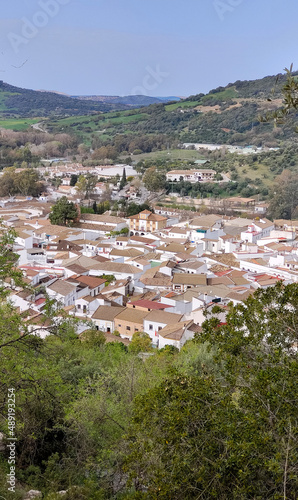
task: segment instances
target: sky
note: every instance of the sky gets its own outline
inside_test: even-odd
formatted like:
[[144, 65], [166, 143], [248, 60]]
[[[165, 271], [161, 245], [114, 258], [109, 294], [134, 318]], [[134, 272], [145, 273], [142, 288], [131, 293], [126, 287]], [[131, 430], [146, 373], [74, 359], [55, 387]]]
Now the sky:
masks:
[[53, 90], [72, 95], [112, 95], [187, 96], [203, 92], [239, 80], [249, 80], [283, 72], [291, 63], [298, 69], [298, 0], [73, 0], [12, 0], [1, 4], [0, 80], [24, 88]]

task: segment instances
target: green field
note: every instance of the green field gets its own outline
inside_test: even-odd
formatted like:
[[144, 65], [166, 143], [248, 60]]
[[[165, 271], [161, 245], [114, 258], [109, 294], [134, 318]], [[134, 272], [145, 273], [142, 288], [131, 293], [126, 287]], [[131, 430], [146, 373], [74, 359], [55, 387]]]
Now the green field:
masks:
[[173, 111], [179, 108], [188, 108], [195, 107], [200, 104], [200, 101], [182, 101], [184, 102], [179, 102], [172, 104], [166, 105], [165, 108], [166, 111]]
[[265, 187], [271, 187], [273, 183], [277, 173], [272, 172], [269, 167], [261, 162], [256, 162], [253, 167], [247, 164], [241, 167], [239, 165], [236, 169], [240, 179], [249, 178], [253, 182], [258, 178], [262, 180]]
[[49, 132], [58, 133], [64, 132], [67, 133], [74, 133], [80, 136], [86, 145], [90, 146], [92, 141], [91, 134], [96, 134], [100, 139], [105, 140], [109, 139], [118, 133], [123, 133], [128, 134], [137, 133], [130, 130], [129, 124], [133, 124], [136, 129], [136, 124], [146, 121], [149, 117], [148, 113], [143, 112], [139, 109], [133, 110], [120, 111], [109, 113], [98, 113], [93, 115], [85, 116], [69, 117], [61, 119], [52, 120], [48, 120], [46, 124]]
[[203, 97], [202, 98], [202, 102], [203, 102], [208, 99], [209, 100], [210, 98], [223, 101], [239, 97], [239, 95], [236, 90], [235, 87], [229, 87], [223, 91], [215, 93], [211, 93]]
[[133, 161], [137, 162], [143, 160], [159, 160], [159, 159], [163, 160], [165, 159], [170, 161], [172, 160], [189, 161], [193, 161], [202, 159], [206, 159], [197, 151], [193, 150], [171, 149], [170, 150], [158, 151], [149, 153], [145, 153], [138, 155], [133, 155], [132, 157]]
[[32, 118], [34, 119], [28, 118], [18, 118], [20, 119], [14, 118], [16, 119], [12, 119], [0, 120], [0, 128], [9, 129], [16, 131], [22, 131], [26, 130], [33, 124], [37, 123], [42, 120], [40, 119], [42, 118]]

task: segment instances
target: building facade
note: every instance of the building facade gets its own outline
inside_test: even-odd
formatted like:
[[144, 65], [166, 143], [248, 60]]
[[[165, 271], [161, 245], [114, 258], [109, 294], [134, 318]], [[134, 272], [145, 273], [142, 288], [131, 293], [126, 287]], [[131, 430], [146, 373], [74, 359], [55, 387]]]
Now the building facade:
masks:
[[138, 214], [134, 215], [129, 218], [130, 233], [136, 235], [144, 235], [147, 233], [151, 233], [162, 229], [166, 227], [167, 222], [167, 218], [161, 215], [155, 214], [148, 210], [144, 210]]
[[202, 169], [200, 170], [175, 170], [171, 171], [166, 174], [167, 181], [174, 181], [178, 182], [182, 180], [187, 181], [193, 183], [207, 181], [213, 181], [216, 174], [215, 170], [207, 169]]

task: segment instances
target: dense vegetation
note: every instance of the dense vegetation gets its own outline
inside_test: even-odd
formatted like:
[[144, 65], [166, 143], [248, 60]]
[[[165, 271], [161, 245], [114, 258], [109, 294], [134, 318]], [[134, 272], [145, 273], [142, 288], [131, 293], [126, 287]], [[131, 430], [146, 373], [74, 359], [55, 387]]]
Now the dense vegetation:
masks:
[[91, 101], [83, 101], [51, 92], [43, 92], [15, 87], [0, 80], [0, 110], [5, 117], [10, 117], [16, 115], [21, 117], [25, 116], [27, 117], [57, 115], [76, 115], [84, 113], [108, 111], [114, 109], [125, 109], [125, 106], [119, 104], [115, 105]]
[[[261, 116], [281, 106], [282, 98], [282, 89], [286, 82], [286, 75], [279, 75], [279, 80], [274, 76], [252, 81], [238, 81], [225, 87], [220, 87], [213, 90], [207, 95], [199, 94], [173, 104], [159, 103], [139, 110], [120, 112], [115, 115], [106, 114], [95, 117], [80, 117], [76, 120], [72, 118], [49, 122], [48, 126], [50, 131], [58, 132], [62, 127], [65, 131], [79, 135], [80, 139], [90, 142], [90, 136], [94, 147], [112, 145], [120, 152], [114, 139], [121, 133], [127, 141], [134, 141], [135, 137], [161, 134], [165, 135], [164, 147], [182, 142], [193, 142], [231, 144], [248, 144], [274, 146], [293, 136], [292, 120], [288, 120], [283, 128], [275, 128], [273, 123], [262, 120]], [[133, 152], [136, 148], [148, 153], [148, 149], [126, 144], [123, 150]]]
[[0, 169], [13, 166], [17, 167], [26, 166], [39, 166], [41, 158], [68, 155], [80, 149], [76, 138], [67, 134], [54, 135], [37, 131], [21, 131], [17, 132], [10, 130], [4, 130], [2, 129], [0, 133]]
[[20, 194], [23, 196], [32, 196], [37, 197], [44, 191], [45, 187], [41, 180], [37, 169], [30, 168], [26, 168], [20, 172], [16, 172], [15, 168], [11, 167], [6, 169], [0, 179], [0, 197], [12, 196], [16, 194]]

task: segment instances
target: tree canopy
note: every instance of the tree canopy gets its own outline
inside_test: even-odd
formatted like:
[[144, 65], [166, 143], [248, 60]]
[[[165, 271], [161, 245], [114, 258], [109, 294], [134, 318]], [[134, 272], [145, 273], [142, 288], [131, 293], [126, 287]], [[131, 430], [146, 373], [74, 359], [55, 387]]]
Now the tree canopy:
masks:
[[270, 201], [268, 215], [273, 219], [287, 219], [289, 220], [298, 218], [298, 174], [289, 170], [285, 170], [282, 174], [276, 177], [274, 185], [271, 191]]
[[51, 223], [55, 225], [61, 225], [63, 226], [70, 225], [77, 219], [78, 215], [78, 211], [74, 203], [69, 201], [66, 196], [62, 196], [53, 206], [51, 212], [49, 216]]
[[197, 335], [197, 343], [214, 347], [213, 363], [197, 363], [196, 370], [186, 374], [174, 368], [161, 383], [136, 399], [129, 439], [129, 452], [126, 457], [125, 468], [137, 493], [135, 498], [219, 499], [295, 499], [298, 493], [298, 422], [297, 403], [298, 399], [297, 382], [298, 368], [296, 348], [298, 336], [297, 316], [298, 312], [298, 284], [285, 286], [281, 283], [275, 287], [259, 291], [243, 305], [231, 306], [226, 324], [221, 326], [216, 317], [206, 321], [202, 334]]
[[145, 186], [149, 191], [156, 192], [161, 191], [165, 186], [165, 175], [160, 172], [155, 168], [151, 166], [145, 173], [143, 177], [143, 182]]

